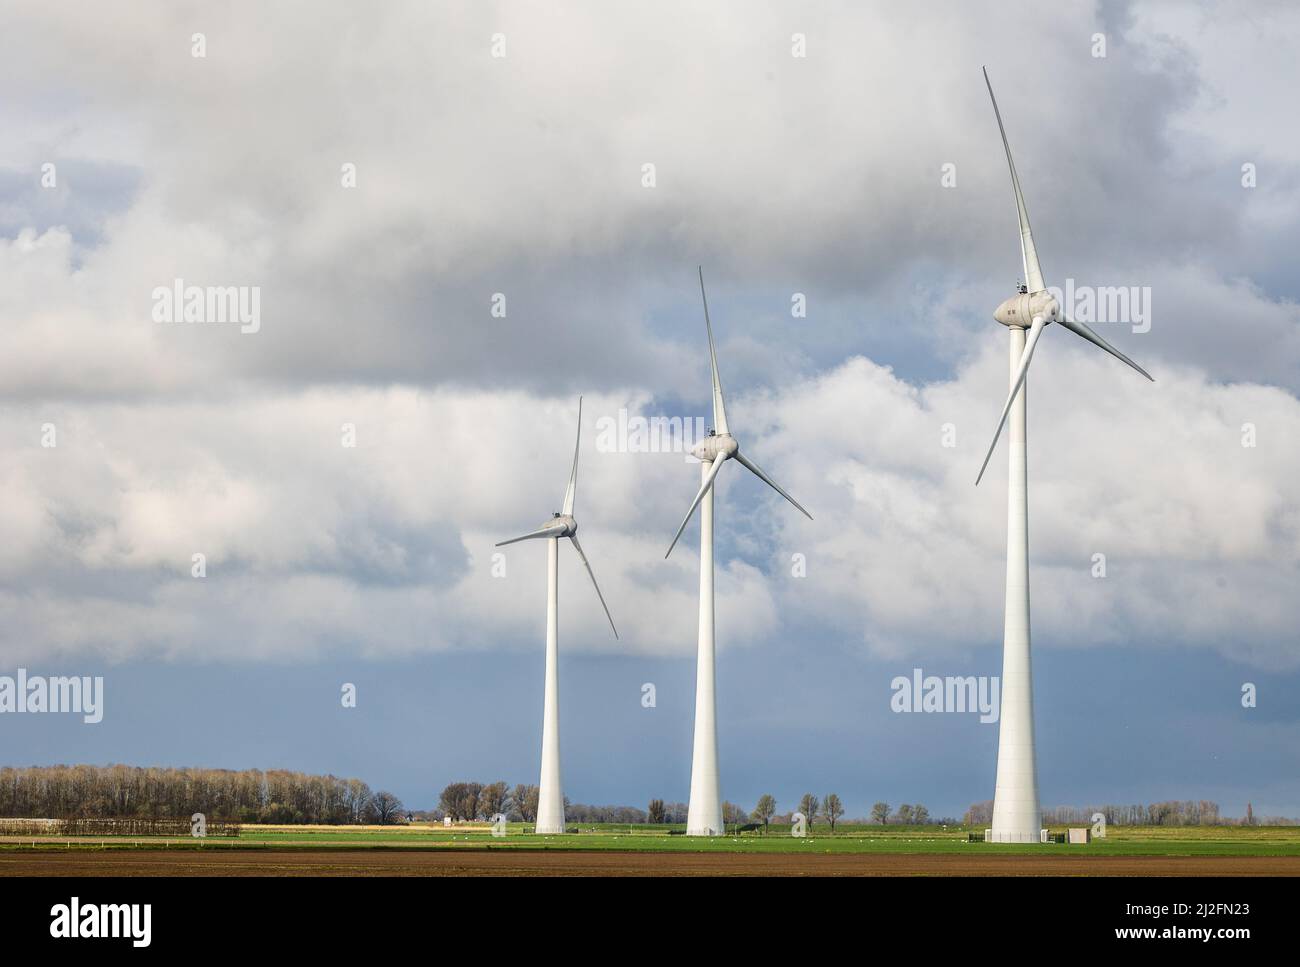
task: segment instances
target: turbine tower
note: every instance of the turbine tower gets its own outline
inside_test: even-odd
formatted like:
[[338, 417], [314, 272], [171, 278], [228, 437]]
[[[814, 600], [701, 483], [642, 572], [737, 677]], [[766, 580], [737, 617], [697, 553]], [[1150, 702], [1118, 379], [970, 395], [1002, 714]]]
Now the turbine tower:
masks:
[[1036, 774], [1029, 613], [1027, 473], [1026, 446], [1026, 374], [1037, 342], [1045, 326], [1055, 322], [1109, 353], [1151, 380], [1152, 376], [1083, 323], [1069, 319], [1045, 287], [1024, 201], [1003, 123], [986, 70], [984, 74], [1006, 152], [1018, 215], [1025, 282], [1014, 296], [1004, 301], [994, 313], [995, 320], [1010, 329], [1009, 394], [976, 482], [980, 481], [1010, 413], [1006, 590], [1001, 709], [996, 783], [991, 835], [994, 842], [1039, 842], [1041, 823]]
[[698, 628], [697, 678], [691, 783], [686, 835], [699, 836], [721, 835], [724, 831], [719, 771], [716, 719], [713, 536], [714, 483], [723, 464], [733, 458], [782, 496], [811, 520], [811, 515], [741, 452], [728, 426], [701, 269], [699, 274], [711, 363], [714, 425], [705, 439], [691, 451], [701, 462], [702, 483], [665, 556], [669, 556], [697, 507], [701, 514], [699, 623]]
[[559, 734], [558, 665], [558, 549], [560, 539], [568, 537], [591, 580], [617, 639], [618, 634], [591, 567], [576, 536], [578, 527], [574, 512], [578, 458], [581, 436], [581, 414], [582, 400], [580, 396], [578, 412], [578, 432], [572, 468], [561, 510], [540, 528], [526, 535], [497, 543], [497, 547], [529, 539], [546, 539], [548, 544], [548, 585], [543, 730], [539, 799], [535, 830], [536, 834], [560, 834], [565, 832], [564, 799], [561, 782]]

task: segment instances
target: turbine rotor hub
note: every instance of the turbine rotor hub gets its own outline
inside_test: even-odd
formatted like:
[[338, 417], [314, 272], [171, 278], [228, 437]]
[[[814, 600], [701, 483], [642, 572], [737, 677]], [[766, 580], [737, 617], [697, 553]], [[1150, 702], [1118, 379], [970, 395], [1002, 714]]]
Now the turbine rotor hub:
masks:
[[1002, 325], [1010, 327], [1028, 329], [1036, 317], [1041, 317], [1046, 325], [1060, 318], [1060, 305], [1050, 291], [1044, 289], [1034, 293], [1020, 293], [1005, 300], [995, 311], [993, 315], [994, 319]]

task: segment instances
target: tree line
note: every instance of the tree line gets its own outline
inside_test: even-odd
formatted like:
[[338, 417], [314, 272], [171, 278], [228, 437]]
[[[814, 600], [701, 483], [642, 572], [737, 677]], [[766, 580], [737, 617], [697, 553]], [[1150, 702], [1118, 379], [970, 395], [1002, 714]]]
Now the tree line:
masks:
[[[454, 821], [491, 821], [496, 815], [503, 815], [511, 822], [534, 822], [537, 816], [539, 789], [535, 784], [510, 784], [503, 781], [489, 783], [458, 781], [449, 784], [441, 791], [436, 809], [414, 813], [416, 818], [439, 821], [448, 816]], [[573, 803], [566, 797], [564, 801], [566, 821], [573, 823], [610, 823], [633, 824], [648, 822], [645, 810], [625, 806], [595, 806]]]
[[282, 770], [227, 770], [200, 768], [137, 767], [117, 764], [105, 766], [68, 765], [0, 768], [0, 818], [112, 818], [187, 819], [195, 813], [203, 813], [211, 821], [288, 824], [337, 824], [390, 823], [403, 816], [401, 800], [386, 791], [373, 792], [363, 780]]
[[[436, 809], [414, 814], [419, 818], [437, 820], [449, 817], [454, 821], [491, 821], [496, 815], [504, 815], [510, 822], [535, 822], [537, 814], [539, 790], [537, 785], [517, 784], [513, 786], [503, 781], [489, 783], [459, 781], [448, 784], [442, 791]], [[660, 799], [651, 800], [648, 809], [617, 805], [602, 806], [573, 803], [565, 796], [564, 805], [566, 822], [575, 824], [592, 823], [621, 824], [684, 824], [687, 819], [688, 806], [684, 803], [667, 803]], [[724, 821], [730, 824], [750, 822], [749, 813], [729, 802], [723, 805]]]
[[[437, 809], [414, 814], [420, 819], [487, 822], [499, 814], [514, 822], [534, 822], [537, 814], [538, 790], [537, 785], [459, 781], [448, 784], [441, 792]], [[750, 825], [791, 824], [796, 811], [804, 815], [806, 828], [812, 829], [817, 822], [824, 822], [833, 832], [844, 816], [845, 808], [839, 796], [833, 793], [821, 797], [808, 793], [803, 795], [795, 808], [783, 815], [777, 815], [777, 801], [769, 794], [762, 795], [751, 812], [731, 802], [723, 802], [723, 821], [728, 826]], [[645, 810], [628, 806], [595, 806], [572, 803], [565, 797], [565, 822], [577, 824], [587, 823], [680, 825], [687, 823], [688, 807], [686, 803], [652, 799]], [[893, 812], [887, 803], [875, 803], [869, 822], [885, 824], [924, 825], [933, 822], [925, 805], [901, 805]]]
[[[386, 791], [375, 792], [362, 780], [281, 770], [139, 767], [116, 764], [107, 766], [67, 765], [0, 768], [0, 817], [63, 819], [187, 819], [201, 812], [212, 822], [293, 824], [385, 824], [402, 820], [407, 813], [399, 798]], [[1218, 802], [1173, 800], [1146, 804], [1049, 807], [1042, 812], [1045, 825], [1090, 825], [1094, 814], [1101, 813], [1109, 825], [1179, 826], [1253, 824], [1297, 824], [1294, 818], [1248, 816], [1243, 819], [1222, 816]], [[436, 809], [414, 814], [421, 819], [487, 821], [500, 813], [512, 821], [534, 822], [537, 810], [538, 786], [501, 783], [455, 782], [444, 787]], [[846, 812], [838, 795], [805, 793], [791, 811], [778, 816], [776, 799], [764, 794], [751, 811], [729, 802], [723, 804], [724, 821], [729, 825], [791, 823], [794, 812], [802, 813], [808, 829], [821, 822], [834, 831]], [[576, 804], [565, 799], [566, 818], [571, 823], [645, 824], [681, 825], [687, 821], [688, 805], [653, 798], [646, 808]], [[935, 822], [924, 805], [876, 802], [864, 822], [876, 824], [923, 825]], [[986, 826], [991, 822], [993, 802], [972, 803], [962, 820], [968, 826]]]
[[[1284, 817], [1255, 817], [1249, 806], [1247, 817], [1243, 819], [1223, 816], [1218, 803], [1204, 800], [1170, 801], [1146, 804], [1084, 806], [1060, 806], [1044, 808], [1042, 816], [1044, 825], [1092, 825], [1094, 814], [1101, 813], [1108, 825], [1125, 826], [1188, 826], [1211, 825], [1295, 825], [1297, 819]], [[973, 826], [987, 826], [992, 820], [993, 800], [972, 804], [965, 814], [964, 823]]]
[[[878, 824], [925, 825], [931, 822], [929, 810], [922, 804], [902, 804], [893, 812], [887, 802], [877, 802], [872, 806], [869, 817], [851, 821], [859, 825], [870, 823]], [[810, 829], [818, 819], [824, 820], [833, 832], [845, 813], [845, 809], [839, 796], [833, 793], [821, 799], [810, 793], [805, 793], [799, 801], [798, 812], [804, 815]], [[770, 796], [762, 796], [756, 809], [756, 815], [760, 817], [775, 807]], [[785, 821], [789, 822], [790, 818], [786, 816]]]
[[[1218, 802], [1189, 800], [1160, 802], [1144, 805], [1060, 806], [1043, 809], [1044, 825], [1091, 825], [1093, 814], [1101, 812], [1110, 826], [1144, 825], [1163, 826], [1248, 824], [1293, 825], [1300, 821], [1283, 817], [1248, 817], [1244, 819], [1223, 818]], [[440, 819], [448, 814], [456, 821], [488, 821], [499, 813], [511, 821], [535, 822], [538, 786], [524, 784], [457, 782], [444, 788], [437, 810], [416, 814], [421, 818]], [[822, 822], [833, 831], [843, 820], [845, 809], [839, 796], [833, 793], [822, 797], [806, 792], [791, 810], [779, 815], [775, 798], [765, 793], [750, 812], [728, 801], [723, 804], [723, 820], [728, 825], [762, 824], [791, 825], [795, 811], [804, 815], [807, 829]], [[645, 810], [628, 806], [594, 806], [572, 803], [565, 798], [565, 813], [568, 823], [598, 823], [679, 825], [687, 823], [688, 805], [653, 798]], [[956, 818], [934, 818], [922, 803], [893, 806], [884, 801], [874, 803], [867, 817], [848, 821], [856, 825], [959, 825]], [[989, 800], [971, 805], [960, 822], [968, 826], [986, 826], [991, 823], [993, 802]]]

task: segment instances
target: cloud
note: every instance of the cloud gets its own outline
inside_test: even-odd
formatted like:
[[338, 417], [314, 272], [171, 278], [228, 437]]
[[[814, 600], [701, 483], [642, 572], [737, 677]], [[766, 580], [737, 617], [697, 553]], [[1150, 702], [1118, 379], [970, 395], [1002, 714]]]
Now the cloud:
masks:
[[[632, 8], [580, 4], [562, 18], [527, 3], [467, 7], [318, 5], [310, 19], [293, 7], [211, 9], [175, 3], [62, 17], [35, 5], [16, 10], [0, 58], [14, 77], [59, 76], [59, 88], [12, 112], [13, 143], [0, 184], [18, 213], [5, 259], [7, 348], [0, 373], [9, 396], [194, 396], [218, 384], [293, 389], [322, 384], [422, 383], [553, 392], [652, 385], [656, 391], [695, 394], [700, 366], [682, 367], [682, 346], [697, 346], [693, 265], [707, 263], [719, 306], [743, 309], [727, 340], [771, 342], [788, 332], [790, 293], [804, 291], [814, 308], [805, 337], [818, 365], [880, 351], [915, 371], [965, 355], [1019, 270], [1005, 169], [978, 66], [986, 61], [999, 88], [1049, 279], [1155, 287], [1159, 358], [1296, 387], [1295, 306], [1247, 278], [1277, 276], [1296, 240], [1273, 214], [1285, 188], [1271, 177], [1252, 196], [1239, 186], [1231, 143], [1207, 155], [1201, 113], [1217, 111], [1197, 68], [1221, 63], [1196, 31], [1171, 43], [1167, 28], [1186, 19], [1159, 6], [1030, 12], [956, 3], [931, 17], [920, 57], [911, 13], [761, 4]], [[194, 284], [262, 286], [265, 323], [259, 334], [151, 322], [149, 293], [179, 277]], [[1052, 67], [1027, 86], [1000, 56], [1010, 31]], [[44, 159], [68, 168], [56, 221], [31, 195]], [[931, 310], [956, 290], [970, 291], [939, 342]], [[1224, 314], [1262, 320], [1225, 352]], [[1249, 371], [1262, 345], [1278, 345], [1267, 373]], [[1092, 33], [1109, 31], [1108, 57], [1091, 57]], [[808, 36], [808, 58], [789, 56], [793, 32]], [[940, 187], [940, 166], [957, 165], [957, 188]], [[189, 56], [194, 31], [206, 33], [207, 57]], [[506, 33], [507, 57], [490, 56], [494, 32]], [[357, 188], [341, 186], [342, 164], [357, 165]], [[489, 315], [494, 293], [508, 297], [504, 320]], [[656, 165], [657, 187], [641, 187], [645, 163]], [[1264, 230], [1269, 248], [1248, 242]]]
[[[327, 390], [168, 407], [113, 403], [21, 414], [3, 450], [11, 539], [2, 552], [11, 658], [58, 649], [274, 660], [344, 650], [381, 654], [447, 649], [511, 650], [540, 633], [545, 565], [539, 544], [503, 548], [506, 577], [492, 576], [494, 541], [528, 531], [558, 507], [568, 470], [573, 399], [396, 387], [385, 390]], [[1288, 636], [1300, 619], [1291, 590], [1300, 562], [1300, 504], [1295, 489], [1300, 403], [1284, 390], [1250, 384], [1214, 385], [1192, 368], [1168, 368], [1151, 385], [1063, 330], [1049, 329], [1031, 375], [1030, 458], [1034, 625], [1039, 646], [1209, 649], [1266, 667], [1296, 664]], [[1005, 443], [978, 490], [972, 481], [1004, 392], [1003, 330], [990, 325], [985, 350], [952, 380], [912, 386], [864, 357], [776, 392], [734, 393], [728, 415], [745, 451], [815, 514], [810, 523], [737, 468], [719, 480], [719, 639], [724, 647], [755, 647], [777, 635], [813, 633], [891, 658], [933, 648], [969, 650], [1000, 638], [1005, 540]], [[686, 655], [694, 645], [697, 592], [693, 529], [668, 563], [662, 552], [694, 490], [696, 476], [681, 454], [605, 452], [592, 441], [603, 416], [658, 412], [650, 396], [589, 397], [577, 505], [584, 543], [625, 638], [615, 646], [586, 578], [569, 553], [562, 554], [566, 649]], [[58, 447], [40, 447], [41, 423], [57, 427]], [[194, 553], [206, 554], [208, 577], [190, 576]], [[795, 552], [807, 557], [807, 578], [791, 573]], [[1107, 576], [1093, 578], [1094, 554], [1106, 555]], [[356, 426], [356, 447], [343, 446], [344, 423]], [[957, 447], [942, 446], [944, 424], [953, 424]], [[1242, 446], [1244, 425], [1253, 424], [1257, 446]]]
[[[0, 564], [9, 587], [0, 600], [12, 623], [5, 657], [101, 650], [115, 656], [163, 654], [173, 657], [283, 659], [340, 650], [387, 654], [443, 648], [508, 649], [534, 637], [544, 617], [545, 566], [540, 543], [493, 549], [494, 542], [531, 529], [557, 507], [567, 479], [575, 401], [391, 387], [387, 390], [320, 391], [161, 408], [147, 403], [107, 403], [25, 411], [12, 423], [1, 463], [11, 497], [4, 510], [10, 533]], [[681, 654], [694, 644], [696, 583], [685, 545], [670, 564], [660, 562], [669, 530], [647, 532], [623, 501], [652, 505], [672, 474], [684, 508], [691, 485], [682, 455], [632, 455], [594, 451], [590, 418], [577, 507], [585, 548], [632, 649]], [[739, 642], [762, 638], [775, 623], [774, 606], [761, 574], [741, 560], [719, 568], [719, 616]], [[566, 647], [613, 649], [589, 581], [567, 549], [562, 556]], [[593, 399], [588, 413], [615, 412], [628, 401]], [[207, 577], [192, 577], [193, 555], [204, 554]], [[660, 498], [661, 517], [680, 512], [679, 501]], [[45, 425], [54, 427], [56, 447], [41, 446]], [[355, 428], [356, 447], [345, 446], [345, 424]], [[505, 575], [492, 575], [496, 553], [503, 555]]]
[[[1186, 366], [1158, 370], [1156, 384], [1147, 383], [1063, 330], [1048, 329], [1030, 375], [1031, 579], [1035, 641], [1039, 646], [1120, 644], [1137, 649], [1208, 649], [1266, 667], [1295, 667], [1300, 661], [1291, 640], [1300, 615], [1290, 592], [1300, 565], [1300, 497], [1293, 485], [1300, 459], [1290, 441], [1300, 429], [1300, 402], [1285, 390], [1252, 384], [1216, 385]], [[831, 524], [808, 530], [778, 514], [780, 554], [795, 547], [809, 556], [807, 588], [782, 598], [797, 614], [832, 624], [841, 634], [859, 637], [872, 652], [893, 656], [941, 646], [968, 648], [1000, 639], [1005, 548], [1005, 439], [979, 489], [972, 484], [1005, 392], [1004, 333], [989, 331], [985, 350], [952, 381], [912, 387], [865, 358], [766, 398], [758, 413], [783, 427], [763, 445], [781, 455], [788, 486]], [[1092, 577], [1094, 554], [1106, 555], [1106, 578]], [[955, 427], [956, 448], [940, 444], [944, 424]], [[1243, 446], [1248, 423], [1254, 427], [1257, 446]]]

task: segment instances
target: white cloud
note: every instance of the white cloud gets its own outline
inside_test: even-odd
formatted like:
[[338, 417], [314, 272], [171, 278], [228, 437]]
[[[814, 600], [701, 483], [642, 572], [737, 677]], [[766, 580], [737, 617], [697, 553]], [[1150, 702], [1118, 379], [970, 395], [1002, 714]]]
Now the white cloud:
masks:
[[[1047, 330], [1030, 378], [1031, 576], [1035, 638], [1040, 646], [1117, 643], [1140, 648], [1186, 646], [1276, 667], [1300, 664], [1293, 638], [1300, 616], [1292, 591], [1300, 562], [1300, 455], [1290, 443], [1300, 431], [1300, 402], [1282, 389], [1248, 384], [1217, 386], [1188, 368], [1159, 369], [1153, 385], [1061, 330]], [[778, 514], [782, 547], [806, 551], [811, 565], [806, 591], [782, 599], [796, 610], [832, 616], [843, 634], [861, 635], [872, 650], [892, 656], [941, 642], [963, 647], [1000, 640], [1005, 549], [1005, 440], [979, 489], [972, 484], [1005, 392], [1005, 333], [991, 324], [985, 350], [952, 381], [914, 389], [867, 360], [856, 359], [819, 379], [792, 387], [763, 404], [762, 418], [783, 417], [786, 428], [763, 445], [782, 454], [787, 485], [828, 523], [809, 529]], [[941, 425], [956, 424], [958, 448], [941, 447]], [[1091, 577], [1092, 554], [1107, 555], [1107, 578]], [[1257, 428], [1258, 446], [1242, 447], [1242, 425], [1249, 422]]]
[[[543, 626], [544, 562], [540, 544], [506, 547], [507, 578], [491, 577], [493, 542], [530, 530], [557, 508], [567, 476], [574, 399], [394, 387], [387, 390], [326, 390], [161, 408], [150, 404], [85, 403], [71, 413], [24, 411], [11, 421], [0, 462], [14, 528], [2, 552], [8, 660], [59, 650], [278, 660], [341, 649], [375, 654], [451, 648], [527, 648]], [[1300, 455], [1289, 443], [1300, 430], [1300, 402], [1283, 390], [1246, 384], [1215, 387], [1192, 369], [1167, 369], [1151, 385], [1062, 330], [1049, 329], [1031, 375], [1031, 527], [1035, 632], [1040, 646], [1122, 643], [1135, 649], [1187, 645], [1272, 667], [1297, 663], [1290, 637], [1300, 618], [1292, 590], [1300, 554]], [[733, 393], [729, 416], [744, 449], [815, 514], [811, 524], [737, 468], [720, 480], [718, 539], [741, 556], [719, 562], [719, 641], [725, 647], [758, 647], [775, 635], [829, 635], [886, 655], [987, 644], [1000, 638], [1005, 530], [1005, 444], [980, 489], [971, 484], [1004, 392], [1004, 332], [991, 324], [985, 349], [955, 380], [915, 387], [861, 357], [774, 395]], [[625, 638], [615, 645], [584, 573], [566, 551], [562, 579], [566, 649], [687, 654], [694, 646], [697, 585], [693, 528], [666, 564], [661, 555], [695, 488], [696, 475], [679, 454], [602, 453], [593, 445], [596, 420], [623, 407], [653, 413], [648, 396], [589, 396], [577, 508], [584, 544]], [[61, 427], [58, 448], [40, 448], [38, 426], [47, 419]], [[208, 578], [189, 577], [194, 552], [208, 555]], [[790, 577], [790, 554], [807, 555], [808, 577]], [[1107, 554], [1108, 578], [1091, 578], [1092, 554]], [[343, 421], [357, 425], [356, 449], [339, 444]], [[955, 423], [959, 447], [941, 447], [941, 426]], [[1245, 422], [1256, 425], [1257, 447], [1240, 446]]]

